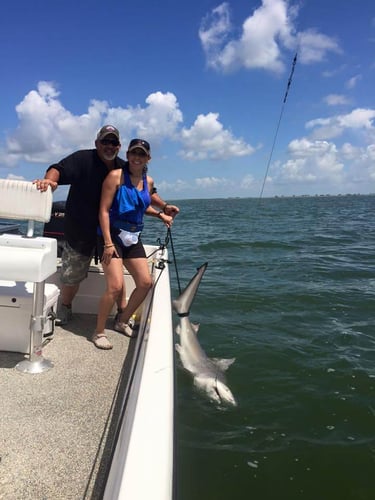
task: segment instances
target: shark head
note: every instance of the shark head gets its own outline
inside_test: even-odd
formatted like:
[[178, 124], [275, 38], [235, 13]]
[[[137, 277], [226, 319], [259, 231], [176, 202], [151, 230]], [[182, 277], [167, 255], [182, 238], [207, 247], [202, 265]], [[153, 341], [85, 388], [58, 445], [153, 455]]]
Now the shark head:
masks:
[[233, 406], [237, 406], [237, 403], [233, 395], [230, 390], [225, 383], [213, 377], [196, 376], [194, 379], [194, 384], [200, 389], [206, 392], [209, 398], [213, 401], [219, 404], [225, 403]]
[[237, 407], [237, 403], [232, 393], [228, 387], [222, 382], [220, 380], [216, 380], [216, 390], [219, 397], [222, 403], [223, 402]]

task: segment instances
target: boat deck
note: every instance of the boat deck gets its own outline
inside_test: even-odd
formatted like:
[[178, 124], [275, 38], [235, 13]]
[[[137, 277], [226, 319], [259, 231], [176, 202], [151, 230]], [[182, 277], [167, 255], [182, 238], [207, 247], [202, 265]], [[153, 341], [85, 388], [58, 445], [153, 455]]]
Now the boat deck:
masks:
[[[95, 314], [76, 314], [65, 330], [56, 326], [54, 336], [43, 349], [43, 356], [53, 362], [54, 368], [39, 374], [20, 373], [14, 366], [25, 358], [23, 354], [0, 351], [1, 416], [0, 423], [0, 500], [57, 500], [98, 499], [102, 497], [102, 489], [116, 425], [116, 417], [119, 410], [116, 404], [116, 394], [124, 390], [133, 355], [135, 341], [107, 328], [108, 336], [115, 347], [108, 351], [97, 349], [89, 340], [95, 327]], [[111, 327], [111, 318], [107, 324]]]

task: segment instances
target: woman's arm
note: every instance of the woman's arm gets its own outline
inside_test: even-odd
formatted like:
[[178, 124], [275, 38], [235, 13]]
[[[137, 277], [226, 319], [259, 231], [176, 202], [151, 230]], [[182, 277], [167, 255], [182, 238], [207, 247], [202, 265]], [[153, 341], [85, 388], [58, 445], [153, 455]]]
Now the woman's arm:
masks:
[[157, 207], [161, 209], [164, 213], [174, 218], [179, 212], [179, 208], [176, 206], [168, 203], [163, 200], [158, 194], [159, 193], [154, 193], [151, 195], [152, 205]]
[[99, 222], [102, 232], [104, 241], [104, 245], [105, 251], [108, 247], [113, 254], [114, 246], [111, 238], [110, 229], [109, 212], [112, 205], [115, 194], [118, 187], [120, 183], [122, 173], [120, 169], [117, 169], [110, 172], [105, 179], [102, 186], [101, 198], [99, 212]]
[[[166, 202], [158, 195], [154, 186], [154, 182], [151, 177], [147, 176], [147, 180], [150, 194], [151, 198], [151, 206], [147, 209], [145, 213], [149, 215], [161, 218], [161, 219], [169, 228], [173, 222], [174, 217], [179, 213], [179, 209], [176, 205], [171, 205]], [[162, 210], [158, 211], [153, 208], [155, 206]]]

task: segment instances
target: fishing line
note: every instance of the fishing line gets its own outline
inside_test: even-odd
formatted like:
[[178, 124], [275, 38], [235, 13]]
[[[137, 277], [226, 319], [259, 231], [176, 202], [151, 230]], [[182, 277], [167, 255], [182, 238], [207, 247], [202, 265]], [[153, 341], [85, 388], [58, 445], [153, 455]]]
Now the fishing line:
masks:
[[292, 66], [285, 93], [281, 109], [276, 129], [274, 136], [272, 145], [264, 176], [259, 197], [259, 200], [262, 199], [266, 181], [267, 180], [269, 168], [271, 163], [276, 142], [279, 130], [283, 115], [285, 106], [289, 92], [292, 81], [293, 76], [297, 60], [297, 53], [296, 51], [292, 64]]
[[171, 228], [169, 227], [167, 230], [167, 234], [163, 243], [159, 237], [157, 240], [158, 245], [159, 243], [159, 248], [151, 253], [146, 257], [148, 258], [158, 251], [159, 249], [163, 249], [168, 247], [169, 242], [170, 242], [174, 265], [175, 267], [176, 277], [178, 286], [179, 294], [181, 294], [181, 287], [178, 269], [176, 255], [175, 253], [173, 241]]
[[175, 267], [176, 277], [178, 286], [179, 294], [181, 294], [181, 288], [178, 270], [174, 247], [173, 243], [172, 234], [171, 228], [168, 228], [167, 234], [168, 232], [171, 244], [171, 247], [173, 258], [174, 263]]
[[[263, 179], [259, 196], [258, 195], [257, 202], [255, 208], [255, 213], [259, 206], [260, 202], [263, 198], [264, 191], [266, 182], [268, 177], [268, 174], [272, 159], [278, 135], [284, 111], [292, 81], [295, 68], [297, 61], [297, 52], [296, 52], [292, 61], [292, 65], [285, 92], [276, 128], [273, 138], [273, 140]], [[253, 231], [255, 220], [255, 214], [254, 214], [251, 225], [250, 233], [253, 233]], [[237, 288], [235, 298], [234, 300], [236, 301], [238, 297], [238, 292], [240, 284], [240, 279], [237, 283]]]

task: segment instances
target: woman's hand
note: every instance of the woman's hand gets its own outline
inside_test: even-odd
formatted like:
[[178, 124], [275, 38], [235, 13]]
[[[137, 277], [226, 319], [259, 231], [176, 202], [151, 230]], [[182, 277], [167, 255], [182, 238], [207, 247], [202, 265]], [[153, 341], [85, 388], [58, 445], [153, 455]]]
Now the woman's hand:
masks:
[[114, 254], [116, 257], [120, 257], [119, 256], [115, 246], [113, 244], [112, 246], [104, 247], [103, 253], [102, 255], [101, 262], [107, 265], [110, 263], [113, 256]]
[[159, 212], [159, 213], [158, 217], [162, 220], [167, 227], [170, 228], [173, 223], [174, 218], [173, 217], [162, 212]]
[[164, 207], [163, 210], [163, 211], [165, 214], [174, 218], [178, 215], [179, 211], [179, 209], [177, 206], [173, 205], [167, 203]]

